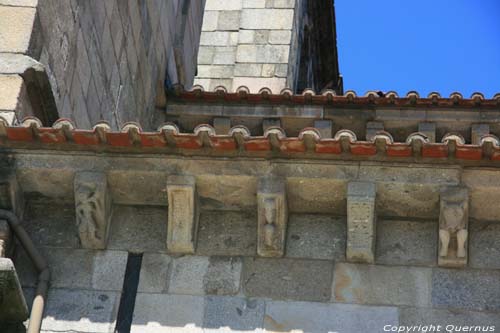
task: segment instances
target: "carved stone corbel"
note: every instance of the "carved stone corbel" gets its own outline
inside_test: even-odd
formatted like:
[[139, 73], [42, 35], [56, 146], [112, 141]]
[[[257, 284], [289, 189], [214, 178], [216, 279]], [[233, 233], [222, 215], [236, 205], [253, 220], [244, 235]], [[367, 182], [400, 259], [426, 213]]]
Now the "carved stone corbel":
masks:
[[376, 195], [376, 183], [353, 181], [348, 183], [347, 196], [347, 236], [346, 257], [348, 261], [368, 263], [374, 263], [375, 255], [376, 221], [375, 203]]
[[257, 196], [258, 214], [258, 238], [257, 251], [258, 255], [265, 257], [280, 257], [284, 255], [285, 249], [285, 243], [286, 229], [288, 220], [285, 183], [282, 179], [270, 178], [264, 178], [259, 181]]
[[460, 186], [450, 186], [442, 189], [440, 196], [439, 238], [439, 244], [438, 265], [446, 267], [462, 267], [467, 264], [468, 254], [468, 248], [467, 244], [468, 238], [468, 226], [469, 196], [468, 189]]
[[91, 172], [80, 172], [75, 175], [74, 184], [75, 205], [76, 213], [76, 222], [80, 241], [83, 248], [92, 249], [105, 249], [106, 247], [112, 213], [112, 203], [111, 196], [108, 190], [107, 179], [105, 173]]
[[180, 176], [174, 175], [168, 177], [167, 182], [168, 208], [168, 217], [167, 246], [168, 250], [173, 253], [194, 253], [196, 246], [199, 216], [198, 200], [195, 183], [195, 178], [192, 176]]

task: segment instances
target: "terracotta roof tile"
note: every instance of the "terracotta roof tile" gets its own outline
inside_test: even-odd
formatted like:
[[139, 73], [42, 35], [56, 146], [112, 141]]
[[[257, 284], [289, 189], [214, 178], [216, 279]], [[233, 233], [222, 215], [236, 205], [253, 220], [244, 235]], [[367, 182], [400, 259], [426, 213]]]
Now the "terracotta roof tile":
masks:
[[198, 125], [192, 133], [181, 133], [176, 125], [171, 123], [163, 125], [156, 132], [144, 132], [138, 124], [127, 122], [120, 131], [111, 131], [107, 123], [99, 123], [91, 130], [76, 129], [72, 122], [66, 119], [61, 119], [55, 123], [53, 127], [41, 127], [41, 123], [36, 118], [27, 118], [18, 126], [8, 126], [6, 122], [0, 119], [0, 146], [9, 145], [14, 147], [18, 144], [31, 145], [35, 148], [46, 149], [56, 146], [70, 148], [76, 145], [84, 149], [94, 150], [97, 145], [102, 150], [113, 148], [126, 150], [131, 147], [170, 152], [168, 149], [195, 150], [205, 149], [225, 152], [245, 152], [251, 155], [254, 152], [277, 152], [285, 154], [306, 153], [316, 155], [329, 155], [350, 154], [354, 156], [373, 156], [379, 154], [392, 158], [418, 157], [438, 159], [455, 158], [461, 160], [500, 160], [500, 141], [496, 136], [489, 134], [482, 136], [478, 145], [466, 144], [464, 138], [457, 134], [451, 133], [445, 135], [440, 143], [430, 143], [425, 135], [419, 132], [410, 134], [405, 142], [395, 142], [391, 134], [385, 131], [376, 132], [371, 141], [359, 141], [353, 131], [345, 129], [338, 131], [333, 138], [322, 138], [318, 129], [309, 127], [304, 129], [295, 137], [288, 137], [283, 129], [278, 127], [269, 127], [262, 136], [252, 136], [249, 130], [241, 125], [232, 127], [226, 135], [218, 135], [212, 126], [205, 124]]

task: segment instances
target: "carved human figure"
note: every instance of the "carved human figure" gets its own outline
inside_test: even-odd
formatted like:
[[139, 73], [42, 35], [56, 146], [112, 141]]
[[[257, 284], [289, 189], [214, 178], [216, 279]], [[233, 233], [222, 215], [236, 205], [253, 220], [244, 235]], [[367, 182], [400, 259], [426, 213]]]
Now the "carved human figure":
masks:
[[78, 194], [76, 204], [76, 222], [80, 234], [85, 234], [89, 235], [91, 239], [101, 240], [98, 223], [98, 216], [103, 210], [102, 203], [97, 194], [96, 184], [88, 183], [79, 183], [76, 189], [76, 193]]
[[445, 198], [442, 198], [441, 211], [440, 226], [439, 235], [441, 246], [439, 255], [442, 257], [447, 257], [449, 250], [451, 237], [455, 236], [457, 240], [457, 245], [456, 254], [457, 258], [466, 258], [466, 243], [468, 234], [467, 227], [467, 214], [466, 210], [467, 201], [463, 200], [458, 201], [456, 200], [449, 200]]
[[266, 246], [272, 246], [276, 228], [275, 224], [276, 220], [276, 203], [274, 198], [266, 198], [263, 203], [263, 207], [265, 220], [264, 233], [264, 242]]

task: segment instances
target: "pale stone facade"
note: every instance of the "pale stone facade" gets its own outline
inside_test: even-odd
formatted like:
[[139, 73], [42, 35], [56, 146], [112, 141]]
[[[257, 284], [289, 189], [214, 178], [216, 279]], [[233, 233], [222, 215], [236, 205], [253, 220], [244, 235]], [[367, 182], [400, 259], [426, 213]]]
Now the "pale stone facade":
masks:
[[[208, 0], [205, 7], [198, 60], [198, 72], [194, 83], [209, 91], [219, 86], [223, 86], [230, 91], [236, 91], [240, 86], [244, 86], [254, 93], [265, 87], [278, 94], [283, 89], [301, 90], [299, 80], [306, 81], [301, 84], [309, 84], [308, 88], [330, 88], [341, 92], [341, 87], [337, 87], [338, 73], [327, 79], [335, 81], [333, 85], [315, 87], [315, 76], [322, 76], [318, 73], [300, 72], [299, 66], [311, 67], [315, 59], [308, 59], [309, 53], [303, 49], [308, 47], [304, 31], [307, 25], [314, 26], [315, 35], [326, 34], [332, 35], [332, 31], [318, 27], [321, 23], [309, 9], [314, 7], [314, 1], [304, 0]], [[329, 52], [336, 55], [336, 45], [328, 45]], [[321, 57], [319, 53], [312, 56], [316, 58]], [[328, 17], [328, 11], [321, 14]], [[328, 39], [322, 35], [323, 41]]]

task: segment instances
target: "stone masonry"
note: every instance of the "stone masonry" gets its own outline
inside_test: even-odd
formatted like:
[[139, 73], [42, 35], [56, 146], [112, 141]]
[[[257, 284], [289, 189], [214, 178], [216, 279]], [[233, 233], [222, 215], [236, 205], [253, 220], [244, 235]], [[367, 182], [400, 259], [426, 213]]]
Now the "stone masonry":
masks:
[[[152, 127], [159, 113], [155, 112], [156, 106], [164, 104], [163, 89], [166, 80], [169, 84], [181, 83], [189, 87], [194, 77], [204, 1], [159, 0], [137, 1], [108, 0], [104, 1], [50, 0], [1, 0], [0, 5], [0, 83], [2, 95], [0, 99], [0, 115], [12, 123], [21, 120], [24, 116], [35, 115], [49, 125], [59, 117], [71, 118], [78, 127], [91, 129], [98, 121], [105, 120], [115, 129], [120, 128], [125, 122], [138, 121], [146, 128]], [[53, 105], [46, 105], [40, 111], [31, 107], [51, 98], [38, 98], [41, 83], [33, 84], [28, 76], [31, 67], [42, 72], [46, 88], [41, 94], [52, 95]]]
[[198, 59], [198, 72], [194, 83], [201, 85], [207, 90], [211, 90], [220, 85], [224, 86], [229, 90], [235, 90], [240, 86], [247, 86], [251, 92], [257, 92], [264, 87], [268, 87], [274, 92], [278, 92], [289, 85], [287, 79], [290, 53], [296, 51], [291, 47], [294, 15], [301, 15], [295, 12], [296, 0], [281, 1], [269, 0], [207, 0], [205, 8]]

